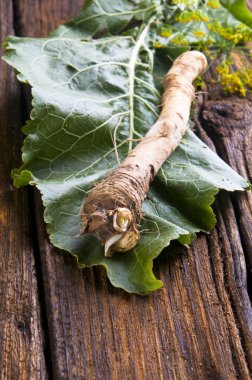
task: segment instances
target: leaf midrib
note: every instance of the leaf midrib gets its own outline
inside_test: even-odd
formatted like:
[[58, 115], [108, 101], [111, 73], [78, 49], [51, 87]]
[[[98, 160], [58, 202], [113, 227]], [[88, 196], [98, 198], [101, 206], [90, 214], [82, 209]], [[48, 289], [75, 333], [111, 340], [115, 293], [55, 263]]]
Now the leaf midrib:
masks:
[[141, 48], [144, 42], [148, 32], [150, 26], [153, 21], [153, 18], [151, 18], [148, 23], [143, 29], [138, 38], [136, 41], [135, 47], [133, 48], [129, 63], [128, 71], [129, 75], [129, 153], [132, 149], [132, 141], [134, 133], [134, 101], [135, 95], [134, 90], [134, 86], [136, 78], [135, 74], [135, 70], [137, 63], [137, 58], [139, 54]]

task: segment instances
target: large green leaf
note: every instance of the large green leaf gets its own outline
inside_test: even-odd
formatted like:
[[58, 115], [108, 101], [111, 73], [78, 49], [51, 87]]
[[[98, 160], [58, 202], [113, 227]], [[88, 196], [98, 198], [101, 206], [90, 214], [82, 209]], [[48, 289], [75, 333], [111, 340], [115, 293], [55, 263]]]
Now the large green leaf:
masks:
[[[5, 60], [19, 72], [19, 79], [32, 85], [33, 107], [30, 119], [24, 129], [26, 136], [23, 148], [23, 166], [13, 171], [14, 184], [18, 187], [29, 183], [34, 184], [40, 189], [45, 207], [45, 216], [51, 241], [54, 245], [75, 254], [81, 266], [104, 265], [112, 283], [130, 292], [145, 294], [162, 286], [161, 281], [157, 280], [152, 272], [153, 260], [172, 240], [177, 239], [184, 244], [190, 244], [198, 231], [209, 231], [216, 221], [211, 206], [218, 189], [243, 190], [248, 184], [203, 143], [189, 130], [180, 145], [163, 166], [152, 185], [143, 207], [144, 215], [140, 242], [134, 250], [125, 254], [116, 254], [111, 258], [104, 258], [101, 243], [91, 236], [79, 236], [81, 225], [80, 211], [86, 193], [112, 169], [117, 165], [117, 157], [123, 160], [131, 146], [131, 139], [143, 136], [159, 115], [160, 96], [153, 80], [153, 52], [151, 48], [149, 31], [153, 24], [153, 9], [138, 14], [139, 20], [144, 20], [132, 35], [110, 36], [94, 39], [90, 38], [98, 29], [87, 23], [87, 18], [92, 16], [99, 4], [95, 1], [87, 5], [78, 20], [86, 20], [79, 23], [75, 21], [60, 28], [48, 38], [36, 39], [8, 37]], [[99, 32], [117, 33], [120, 27], [108, 14], [125, 9], [128, 19], [127, 23], [132, 21], [132, 3], [136, 11], [136, 2], [119, 3], [111, 1], [105, 6], [111, 6], [106, 12], [108, 17]], [[140, 2], [148, 8], [153, 2]]]
[[220, 0], [221, 4], [238, 20], [239, 20], [246, 25], [248, 25], [251, 29], [252, 27], [252, 14], [250, 10], [248, 8], [245, 0]]
[[102, 2], [98, 0], [85, 1], [84, 9], [79, 15], [68, 23], [61, 26], [50, 35], [53, 36], [58, 36], [62, 38], [69, 38], [88, 39], [93, 36], [116, 34], [121, 33], [126, 28], [130, 26], [132, 22], [143, 21], [148, 21], [151, 16], [159, 14], [161, 10], [159, 0], [110, 0]]

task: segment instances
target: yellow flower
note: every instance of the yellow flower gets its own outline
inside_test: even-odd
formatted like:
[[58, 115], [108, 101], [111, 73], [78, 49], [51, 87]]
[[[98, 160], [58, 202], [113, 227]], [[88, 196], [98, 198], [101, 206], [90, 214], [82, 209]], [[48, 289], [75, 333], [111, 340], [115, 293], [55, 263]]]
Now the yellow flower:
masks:
[[184, 38], [183, 36], [179, 35], [175, 37], [171, 40], [169, 41], [172, 43], [176, 45], [183, 46], [187, 46], [189, 45], [189, 41]]
[[163, 37], [170, 37], [173, 33], [172, 29], [171, 28], [169, 29], [162, 28], [161, 31], [160, 35]]
[[217, 9], [220, 8], [221, 5], [220, 4], [219, 0], [209, 0], [206, 5], [213, 9]]
[[207, 26], [209, 30], [215, 32], [219, 33], [219, 35], [227, 40], [232, 42], [236, 45], [240, 43], [245, 43], [252, 40], [252, 33], [250, 29], [244, 25], [240, 24], [238, 26], [225, 28], [221, 26], [220, 22], [216, 21], [218, 22], [209, 23]]
[[218, 66], [216, 67], [216, 71], [218, 72], [221, 85], [224, 91], [225, 92], [229, 94], [237, 94], [240, 96], [244, 97], [246, 94], [246, 88], [250, 88], [250, 85], [252, 85], [251, 74], [252, 74], [252, 70], [250, 70], [246, 68], [239, 69], [231, 73], [230, 70], [230, 60], [228, 60], [223, 62]]
[[198, 76], [195, 81], [195, 87], [201, 90], [204, 90], [205, 84], [203, 80], [202, 76]]
[[243, 97], [247, 96], [246, 95], [246, 89], [243, 87], [239, 89], [239, 95]]
[[192, 10], [194, 11], [185, 11], [183, 12], [178, 16], [174, 19], [178, 22], [185, 23], [192, 21], [197, 21], [208, 22], [209, 20], [209, 19], [202, 11], [196, 10]]
[[155, 42], [154, 45], [155, 48], [158, 49], [163, 48], [163, 45], [158, 42]]
[[206, 36], [206, 33], [203, 31], [195, 31], [192, 33], [196, 36], [194, 37], [201, 38], [202, 38]]
[[195, 4], [195, 0], [172, 0], [171, 3], [172, 4], [177, 5], [182, 4], [180, 5], [185, 5], [189, 7]]

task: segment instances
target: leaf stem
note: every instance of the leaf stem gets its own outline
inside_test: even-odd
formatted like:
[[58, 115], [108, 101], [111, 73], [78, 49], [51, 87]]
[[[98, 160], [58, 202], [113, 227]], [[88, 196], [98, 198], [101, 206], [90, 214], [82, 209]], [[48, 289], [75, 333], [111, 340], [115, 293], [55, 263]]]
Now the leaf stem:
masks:
[[136, 44], [132, 51], [132, 54], [129, 63], [129, 67], [128, 71], [129, 75], [129, 153], [132, 149], [132, 141], [134, 133], [134, 93], [135, 73], [136, 61], [139, 54], [141, 48], [144, 43], [146, 37], [150, 26], [153, 21], [153, 18], [151, 18], [140, 34], [136, 42]]

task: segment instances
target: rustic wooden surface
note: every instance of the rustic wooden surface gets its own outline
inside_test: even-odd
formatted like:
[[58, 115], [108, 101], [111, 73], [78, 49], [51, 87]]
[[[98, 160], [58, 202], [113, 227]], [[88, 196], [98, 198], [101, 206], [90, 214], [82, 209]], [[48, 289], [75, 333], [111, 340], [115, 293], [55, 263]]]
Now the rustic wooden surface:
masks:
[[[0, 62], [0, 136], [2, 149], [0, 169], [1, 192], [0, 197], [1, 244], [0, 271], [0, 365], [1, 379], [149, 379], [249, 379], [252, 368], [252, 312], [247, 280], [252, 273], [252, 205], [251, 192], [236, 194], [221, 194], [215, 205], [218, 224], [209, 236], [201, 234], [188, 251], [175, 244], [173, 256], [163, 253], [155, 264], [155, 271], [165, 284], [163, 289], [147, 297], [131, 295], [111, 287], [102, 268], [79, 270], [74, 258], [53, 248], [48, 241], [42, 217], [42, 207], [38, 194], [28, 189], [16, 190], [11, 187], [10, 170], [18, 165], [20, 158], [21, 126], [27, 116], [29, 97], [25, 97], [23, 88], [15, 80], [13, 72], [5, 63]], [[234, 168], [252, 181], [252, 102], [231, 99], [224, 108], [218, 92], [209, 101], [203, 99], [197, 111], [196, 120], [198, 134]], [[82, 0], [0, 0], [1, 39], [9, 33], [24, 36], [44, 36], [52, 29], [81, 10]]]
[[[1, 61], [0, 66], [0, 132], [1, 150], [0, 173], [0, 221], [1, 225], [0, 240], [1, 253], [0, 258], [0, 365], [1, 379], [20, 379], [24, 380], [34, 378], [47, 379], [47, 370], [43, 351], [44, 341], [41, 320], [41, 313], [36, 268], [36, 257], [38, 253], [33, 241], [27, 188], [20, 191], [14, 190], [11, 184], [10, 173], [12, 167], [20, 163], [20, 150], [22, 138], [20, 131], [20, 126], [22, 122], [21, 97], [20, 87], [17, 82], [13, 71]], [[14, 34], [14, 23], [12, 2], [1, 1], [0, 6], [0, 40], [7, 34]]]

